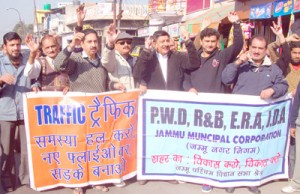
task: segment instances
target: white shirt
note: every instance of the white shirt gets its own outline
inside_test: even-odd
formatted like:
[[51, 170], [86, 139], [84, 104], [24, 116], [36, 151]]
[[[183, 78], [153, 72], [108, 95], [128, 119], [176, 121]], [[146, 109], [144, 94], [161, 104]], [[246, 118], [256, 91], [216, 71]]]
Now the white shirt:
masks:
[[167, 82], [167, 71], [168, 59], [168, 55], [161, 55], [160, 53], [156, 52], [157, 57], [161, 68], [162, 72], [165, 82]]
[[[41, 70], [41, 65], [39, 61], [35, 59], [34, 64], [29, 64], [29, 62], [27, 62], [24, 70], [24, 76], [29, 77], [31, 79], [37, 79], [39, 77]], [[53, 63], [53, 59], [49, 58], [50, 57], [45, 57], [49, 65], [54, 69]]]

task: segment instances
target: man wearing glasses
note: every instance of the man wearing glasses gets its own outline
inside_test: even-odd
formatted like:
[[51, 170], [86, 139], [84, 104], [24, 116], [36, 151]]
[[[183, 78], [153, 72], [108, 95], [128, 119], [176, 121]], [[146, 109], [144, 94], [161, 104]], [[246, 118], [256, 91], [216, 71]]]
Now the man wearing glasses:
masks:
[[130, 54], [132, 48], [131, 46], [133, 37], [125, 32], [117, 33], [116, 32], [114, 24], [111, 24], [108, 29], [107, 43], [103, 51], [101, 61], [102, 65], [106, 68], [109, 73], [109, 76], [111, 81], [123, 83], [126, 89], [131, 89], [135, 88], [135, 85], [132, 73], [132, 70], [134, 63], [133, 57]]

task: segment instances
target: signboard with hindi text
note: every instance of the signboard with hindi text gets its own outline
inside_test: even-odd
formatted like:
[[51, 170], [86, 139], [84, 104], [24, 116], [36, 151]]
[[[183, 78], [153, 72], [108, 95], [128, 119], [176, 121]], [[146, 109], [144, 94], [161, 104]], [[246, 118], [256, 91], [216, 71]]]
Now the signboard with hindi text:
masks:
[[289, 136], [288, 122], [291, 99], [285, 98], [268, 102], [262, 100], [257, 96], [200, 93], [196, 95], [193, 93], [149, 90], [139, 100], [139, 110], [138, 135], [138, 179], [153, 180], [180, 180], [188, 182], [207, 184], [218, 187], [257, 186], [275, 179], [288, 178], [287, 159]]
[[138, 90], [124, 93], [116, 92], [96, 94], [72, 93], [71, 92], [64, 96], [60, 93], [50, 92], [28, 93], [24, 94], [25, 114], [25, 121], [30, 172], [31, 188], [40, 191], [60, 186], [71, 187], [80, 187], [108, 183], [119, 183], [136, 175], [136, 138], [137, 116], [137, 101], [139, 94]]

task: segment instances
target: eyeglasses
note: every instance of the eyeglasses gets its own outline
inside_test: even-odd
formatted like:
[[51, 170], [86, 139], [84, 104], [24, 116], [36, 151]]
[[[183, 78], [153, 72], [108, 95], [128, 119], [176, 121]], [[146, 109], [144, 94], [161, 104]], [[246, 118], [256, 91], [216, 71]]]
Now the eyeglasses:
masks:
[[127, 45], [131, 45], [132, 43], [132, 41], [130, 40], [126, 40], [128, 41], [123, 41], [117, 42], [118, 44], [123, 45], [126, 43]]

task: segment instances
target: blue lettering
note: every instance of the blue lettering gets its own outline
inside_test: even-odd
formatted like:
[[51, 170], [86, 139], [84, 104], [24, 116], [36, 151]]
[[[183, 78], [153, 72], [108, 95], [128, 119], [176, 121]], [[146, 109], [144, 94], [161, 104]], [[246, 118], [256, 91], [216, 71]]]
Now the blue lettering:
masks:
[[42, 125], [42, 105], [39, 105], [34, 107], [37, 112], [37, 115], [38, 125]]
[[50, 107], [46, 105], [44, 105], [44, 123], [47, 124], [52, 124], [51, 111]]

